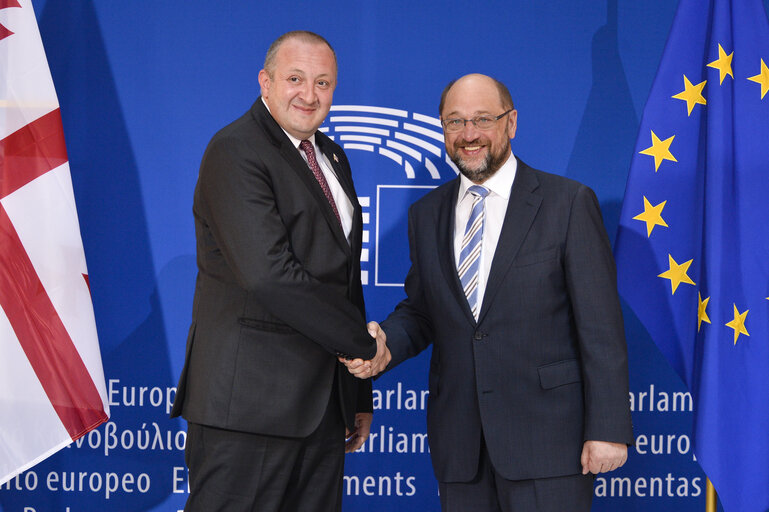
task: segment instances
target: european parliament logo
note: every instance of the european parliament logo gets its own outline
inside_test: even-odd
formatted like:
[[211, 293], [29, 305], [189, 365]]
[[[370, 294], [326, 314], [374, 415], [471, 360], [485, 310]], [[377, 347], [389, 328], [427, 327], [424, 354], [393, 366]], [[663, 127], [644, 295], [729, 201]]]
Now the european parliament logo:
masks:
[[364, 228], [361, 262], [363, 284], [381, 287], [402, 287], [409, 266], [407, 231], [407, 214], [409, 206], [427, 192], [457, 175], [458, 171], [446, 154], [441, 124], [438, 118], [399, 109], [359, 105], [334, 105], [321, 130], [343, 147], [350, 161], [356, 188], [362, 208]]

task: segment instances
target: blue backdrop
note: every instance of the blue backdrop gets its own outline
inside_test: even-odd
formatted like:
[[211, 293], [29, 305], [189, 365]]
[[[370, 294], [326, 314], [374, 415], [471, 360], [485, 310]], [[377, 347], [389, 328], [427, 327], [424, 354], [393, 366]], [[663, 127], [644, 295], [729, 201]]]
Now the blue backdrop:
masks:
[[[183, 457], [185, 422], [167, 417], [182, 364], [196, 270], [191, 203], [200, 158], [212, 133], [247, 110], [259, 93], [257, 77], [268, 44], [285, 31], [302, 28], [324, 34], [336, 49], [340, 68], [335, 106], [323, 128], [346, 148], [367, 219], [363, 263], [368, 318], [381, 321], [403, 295], [402, 282], [408, 266], [405, 220], [407, 206], [430, 188], [456, 175], [447, 163], [436, 118], [440, 92], [448, 81], [471, 71], [493, 75], [509, 86], [520, 115], [513, 151], [530, 165], [582, 181], [597, 191], [610, 237], [614, 236], [640, 117], [678, 4], [667, 0], [574, 2], [570, 0], [457, 2], [425, 1], [254, 2], [37, 0], [34, 5], [60, 101], [112, 411], [110, 423], [0, 488], [0, 512], [173, 511], [182, 509], [188, 487]], [[691, 399], [632, 313], [626, 309], [634, 429], [638, 440], [625, 468], [597, 479], [594, 511], [704, 511], [705, 479], [691, 453]], [[426, 367], [429, 355], [423, 354], [376, 381], [374, 435], [361, 451], [347, 457], [344, 506], [350, 511], [438, 511], [437, 491], [425, 438]]]

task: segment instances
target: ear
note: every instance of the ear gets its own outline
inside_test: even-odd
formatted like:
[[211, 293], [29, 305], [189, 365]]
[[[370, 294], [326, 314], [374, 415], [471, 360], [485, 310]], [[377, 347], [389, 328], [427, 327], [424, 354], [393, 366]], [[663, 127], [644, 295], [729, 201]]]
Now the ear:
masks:
[[513, 110], [508, 114], [507, 127], [508, 135], [511, 140], [515, 137], [517, 126], [517, 110]]
[[269, 73], [265, 69], [261, 69], [258, 75], [258, 82], [260, 86], [261, 90], [261, 94], [266, 100], [269, 96], [269, 92], [271, 85], [271, 79]]

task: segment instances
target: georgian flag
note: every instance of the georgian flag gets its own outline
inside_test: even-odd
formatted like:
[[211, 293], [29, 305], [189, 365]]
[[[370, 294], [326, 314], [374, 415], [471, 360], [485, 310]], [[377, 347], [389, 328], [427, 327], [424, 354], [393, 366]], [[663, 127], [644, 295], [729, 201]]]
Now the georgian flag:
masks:
[[58, 451], [108, 419], [109, 410], [84, 256], [57, 98], [30, 0], [0, 0], [0, 484]]

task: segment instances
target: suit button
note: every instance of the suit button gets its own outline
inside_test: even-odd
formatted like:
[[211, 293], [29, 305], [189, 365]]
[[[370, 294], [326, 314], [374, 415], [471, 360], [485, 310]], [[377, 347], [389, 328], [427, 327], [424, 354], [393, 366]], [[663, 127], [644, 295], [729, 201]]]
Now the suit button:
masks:
[[473, 338], [475, 341], [481, 341], [484, 336], [484, 334], [480, 332], [475, 332]]

